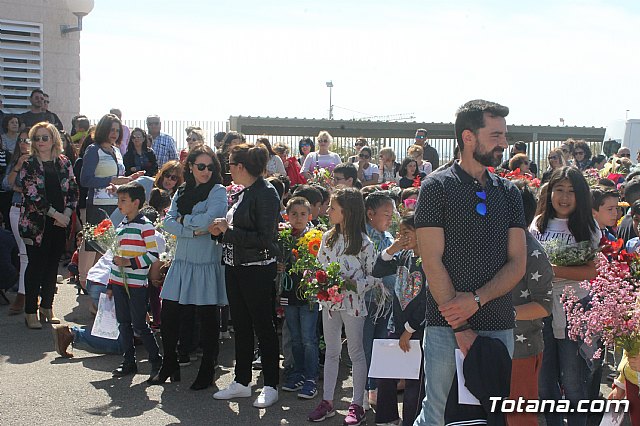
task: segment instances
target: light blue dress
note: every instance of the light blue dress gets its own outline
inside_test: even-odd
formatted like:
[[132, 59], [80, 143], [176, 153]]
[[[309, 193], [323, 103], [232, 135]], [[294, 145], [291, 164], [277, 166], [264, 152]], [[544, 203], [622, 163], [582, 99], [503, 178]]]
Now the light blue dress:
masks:
[[185, 216], [182, 225], [177, 220], [179, 215], [177, 207], [178, 193], [174, 196], [169, 210], [164, 220], [164, 229], [177, 237], [177, 243], [175, 256], [169, 269], [160, 296], [164, 299], [175, 301], [184, 305], [190, 304], [197, 305], [228, 305], [226, 292], [224, 267], [221, 262], [222, 246], [212, 239], [208, 233], [193, 238], [193, 231], [206, 231], [208, 226], [215, 218], [224, 217], [227, 210], [227, 200], [226, 189], [217, 183], [212, 189], [207, 199], [196, 204], [192, 210], [192, 214]]

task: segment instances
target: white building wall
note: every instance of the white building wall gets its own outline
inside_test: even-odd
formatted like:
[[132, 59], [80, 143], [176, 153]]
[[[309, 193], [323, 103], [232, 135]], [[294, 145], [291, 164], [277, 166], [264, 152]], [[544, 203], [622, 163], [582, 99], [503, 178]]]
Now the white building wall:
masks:
[[60, 29], [60, 25], [67, 25], [76, 26], [77, 18], [68, 10], [65, 0], [0, 0], [0, 15], [3, 19], [27, 22], [43, 23], [43, 56], [42, 60], [43, 72], [43, 90], [50, 95], [51, 102], [49, 109], [59, 115], [67, 131], [71, 129], [71, 118], [79, 113], [80, 105], [80, 32], [76, 32], [62, 35]]

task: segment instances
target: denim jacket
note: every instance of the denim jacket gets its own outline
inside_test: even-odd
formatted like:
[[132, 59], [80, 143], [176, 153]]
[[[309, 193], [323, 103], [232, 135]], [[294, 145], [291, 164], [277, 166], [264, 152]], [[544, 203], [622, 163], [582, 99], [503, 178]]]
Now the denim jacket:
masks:
[[[40, 246], [43, 237], [46, 220], [46, 216], [55, 213], [46, 198], [44, 174], [44, 167], [41, 161], [35, 156], [30, 156], [23, 164], [17, 179], [23, 190], [23, 206], [18, 226], [20, 235], [26, 244]], [[74, 177], [72, 165], [68, 158], [61, 154], [53, 162], [60, 182], [65, 209], [62, 213], [69, 217], [75, 209], [78, 198], [78, 186]]]

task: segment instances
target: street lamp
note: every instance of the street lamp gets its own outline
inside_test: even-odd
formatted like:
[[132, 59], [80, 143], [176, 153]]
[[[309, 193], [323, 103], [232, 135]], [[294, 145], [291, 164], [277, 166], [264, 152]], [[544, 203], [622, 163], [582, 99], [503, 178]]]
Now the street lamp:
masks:
[[94, 7], [94, 0], [66, 0], [67, 6], [70, 11], [77, 17], [77, 27], [72, 27], [68, 25], [60, 25], [61, 34], [63, 35], [68, 33], [82, 30], [82, 18], [90, 13]]
[[332, 120], [333, 118], [333, 114], [332, 95], [332, 91], [333, 85], [332, 81], [328, 81], [327, 83], [326, 81], [326, 86], [329, 88], [330, 92], [329, 102], [330, 106], [329, 111], [329, 120]]

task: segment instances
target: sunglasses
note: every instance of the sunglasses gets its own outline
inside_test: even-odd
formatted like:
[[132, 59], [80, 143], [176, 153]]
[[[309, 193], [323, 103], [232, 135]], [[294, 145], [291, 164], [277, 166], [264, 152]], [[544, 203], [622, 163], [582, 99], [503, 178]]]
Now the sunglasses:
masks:
[[214, 170], [214, 166], [212, 163], [208, 164], [200, 163], [194, 163], [194, 165], [199, 171], [203, 171], [206, 169], [211, 172], [215, 171]]
[[164, 174], [163, 177], [171, 180], [176, 181], [178, 180], [178, 176], [177, 175], [169, 174]]
[[365, 143], [359, 142], [357, 143], [355, 143], [355, 145], [356, 147], [365, 146]]
[[29, 143], [31, 142], [30, 139], [26, 138], [18, 138], [17, 141], [17, 143]]
[[558, 157], [556, 156], [549, 156], [547, 159], [550, 161], [554, 161], [558, 159]]
[[197, 138], [188, 138], [190, 137], [186, 138], [186, 141], [189, 142], [196, 142], [200, 140]]
[[620, 157], [624, 157], [629, 158], [632, 156], [629, 154], [619, 154]]
[[569, 150], [567, 149], [562, 149], [562, 152], [565, 153], [569, 153]]
[[369, 156], [371, 155], [366, 154], [359, 154], [359, 158], [368, 159], [372, 158]]
[[416, 134], [415, 139], [426, 139], [426, 135], [417, 135]]
[[481, 191], [476, 191], [476, 196], [481, 200], [483, 201], [478, 202], [478, 203], [475, 208], [476, 212], [482, 216], [485, 216], [487, 213], [487, 207], [486, 203], [487, 195], [484, 189]]
[[148, 126], [155, 125], [160, 125], [160, 122], [148, 122], [147, 124]]
[[319, 139], [318, 142], [321, 143], [327, 143], [329, 142], [328, 139]]
[[134, 139], [143, 139], [143, 136], [141, 135], [135, 134], [131, 137]]
[[299, 145], [301, 146], [299, 147], [309, 147], [312, 145], [308, 143], [303, 143]]
[[32, 141], [37, 142], [39, 142], [41, 139], [43, 142], [47, 142], [50, 140], [50, 136], [46, 135], [40, 136], [38, 136], [37, 135], [32, 138]]

